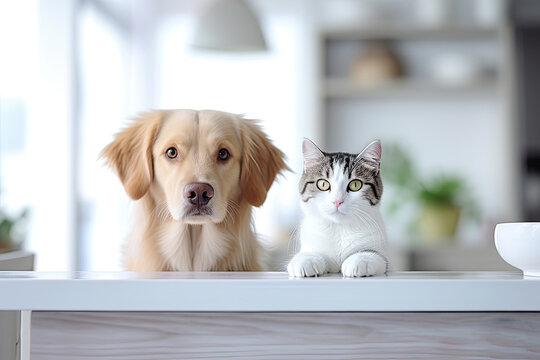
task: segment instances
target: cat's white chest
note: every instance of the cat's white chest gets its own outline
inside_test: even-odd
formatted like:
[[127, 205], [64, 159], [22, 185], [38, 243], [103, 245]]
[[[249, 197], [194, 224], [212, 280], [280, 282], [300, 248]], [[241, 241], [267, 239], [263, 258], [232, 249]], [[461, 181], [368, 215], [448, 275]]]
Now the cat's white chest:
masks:
[[308, 217], [303, 220], [300, 234], [301, 244], [301, 251], [320, 251], [330, 255], [339, 252], [341, 241], [341, 232], [338, 225], [318, 219], [313, 219]]
[[361, 221], [351, 224], [344, 224], [321, 220], [320, 218], [307, 216], [303, 221], [300, 234], [301, 248], [301, 252], [315, 252], [323, 254], [337, 266], [343, 262], [347, 257], [356, 252], [362, 251], [367, 249], [384, 252], [385, 250], [385, 231], [380, 222], [371, 220], [372, 221]]

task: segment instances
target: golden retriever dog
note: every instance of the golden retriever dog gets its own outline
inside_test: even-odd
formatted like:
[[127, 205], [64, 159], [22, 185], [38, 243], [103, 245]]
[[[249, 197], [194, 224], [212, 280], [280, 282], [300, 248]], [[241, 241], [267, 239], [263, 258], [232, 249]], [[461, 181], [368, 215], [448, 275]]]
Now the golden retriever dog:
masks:
[[119, 177], [129, 197], [136, 201], [134, 227], [124, 246], [124, 269], [130, 271], [251, 271], [264, 270], [261, 262], [262, 248], [252, 228], [251, 219], [252, 206], [258, 207], [264, 203], [268, 191], [278, 174], [287, 168], [284, 161], [284, 154], [273, 145], [257, 123], [234, 114], [209, 110], [166, 110], [144, 113], [117, 134], [112, 142], [104, 148], [102, 155]]

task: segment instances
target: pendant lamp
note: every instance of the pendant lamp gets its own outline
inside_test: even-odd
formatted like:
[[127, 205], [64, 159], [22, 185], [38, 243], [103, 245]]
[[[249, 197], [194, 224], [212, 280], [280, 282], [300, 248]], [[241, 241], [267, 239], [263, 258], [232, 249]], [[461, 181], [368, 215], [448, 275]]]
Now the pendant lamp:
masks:
[[206, 50], [230, 52], [240, 52], [263, 51], [267, 50], [267, 46], [258, 20], [255, 14], [248, 4], [243, 0], [216, 0], [203, 12], [198, 21], [191, 45], [193, 48]]

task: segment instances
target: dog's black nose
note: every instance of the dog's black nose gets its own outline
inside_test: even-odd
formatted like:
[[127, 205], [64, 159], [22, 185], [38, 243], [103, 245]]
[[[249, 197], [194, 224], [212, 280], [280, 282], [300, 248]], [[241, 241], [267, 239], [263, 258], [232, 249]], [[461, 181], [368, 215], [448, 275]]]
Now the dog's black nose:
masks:
[[206, 183], [190, 183], [185, 186], [184, 191], [184, 195], [189, 202], [194, 205], [198, 207], [202, 206], [207, 205], [209, 201], [213, 198], [214, 194], [214, 190], [212, 186]]

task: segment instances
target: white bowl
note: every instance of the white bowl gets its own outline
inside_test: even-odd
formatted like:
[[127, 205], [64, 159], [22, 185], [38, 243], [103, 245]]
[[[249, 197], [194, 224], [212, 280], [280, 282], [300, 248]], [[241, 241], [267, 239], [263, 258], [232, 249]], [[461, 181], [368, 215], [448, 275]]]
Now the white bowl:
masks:
[[494, 235], [496, 248], [501, 257], [509, 264], [517, 268], [522, 270], [525, 276], [540, 276], [540, 222], [523, 222], [519, 223], [505, 223], [497, 224]]

